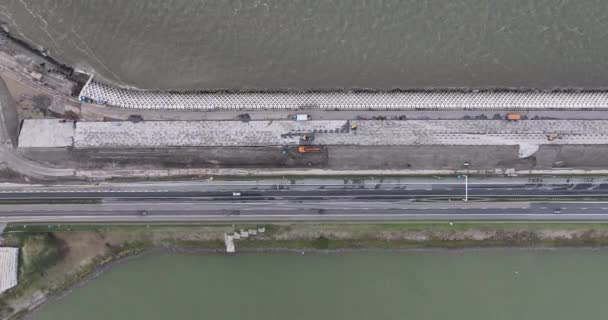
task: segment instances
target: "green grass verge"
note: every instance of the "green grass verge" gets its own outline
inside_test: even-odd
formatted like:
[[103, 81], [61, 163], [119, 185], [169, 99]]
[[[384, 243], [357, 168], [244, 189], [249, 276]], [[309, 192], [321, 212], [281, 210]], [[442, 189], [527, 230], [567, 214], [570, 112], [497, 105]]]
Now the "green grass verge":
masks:
[[[608, 230], [608, 222], [493, 222], [483, 221], [451, 222], [424, 222], [419, 221], [408, 223], [300, 223], [296, 224], [280, 223], [264, 225], [268, 234], [289, 230], [338, 230], [366, 232], [397, 231], [445, 231], [476, 230], [487, 231], [491, 230], [506, 231], [547, 230]], [[219, 223], [215, 224], [195, 223], [187, 224], [179, 223], [175, 224], [159, 223], [121, 223], [99, 224], [17, 224], [13, 223], [6, 226], [5, 233], [34, 233], [90, 231], [151, 231], [174, 230], [195, 230], [202, 227], [224, 229], [228, 226], [234, 226], [235, 230], [253, 228], [261, 225], [256, 224], [237, 224]]]
[[199, 224], [195, 223], [189, 224], [178, 223], [174, 224], [158, 223], [113, 223], [99, 224], [77, 223], [64, 224], [48, 223], [13, 223], [6, 226], [5, 233], [19, 233], [23, 232], [30, 233], [42, 232], [43, 233], [49, 232], [94, 231], [130, 231], [147, 230], [149, 231], [171, 229], [193, 229], [203, 227], [224, 227], [225, 229], [226, 224], [219, 224], [215, 225], [205, 224]]

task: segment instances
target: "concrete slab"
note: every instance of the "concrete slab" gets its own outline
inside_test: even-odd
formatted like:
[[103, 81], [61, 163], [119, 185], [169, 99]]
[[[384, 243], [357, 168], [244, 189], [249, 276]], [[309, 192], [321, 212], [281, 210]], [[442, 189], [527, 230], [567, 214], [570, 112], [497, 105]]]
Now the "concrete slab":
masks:
[[25, 119], [19, 137], [19, 142], [18, 146], [21, 148], [55, 148], [70, 147], [73, 145], [74, 129], [74, 122], [57, 119]]

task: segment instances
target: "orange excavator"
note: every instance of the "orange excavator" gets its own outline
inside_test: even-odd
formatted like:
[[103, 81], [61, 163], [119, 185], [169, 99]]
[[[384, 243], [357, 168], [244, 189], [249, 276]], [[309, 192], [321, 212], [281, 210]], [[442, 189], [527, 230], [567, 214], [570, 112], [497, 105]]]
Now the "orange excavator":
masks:
[[301, 153], [319, 152], [321, 151], [321, 148], [319, 147], [303, 146], [299, 146], [298, 148], [298, 152]]
[[518, 121], [522, 118], [520, 114], [515, 113], [511, 113], [506, 115], [506, 120], [511, 121]]

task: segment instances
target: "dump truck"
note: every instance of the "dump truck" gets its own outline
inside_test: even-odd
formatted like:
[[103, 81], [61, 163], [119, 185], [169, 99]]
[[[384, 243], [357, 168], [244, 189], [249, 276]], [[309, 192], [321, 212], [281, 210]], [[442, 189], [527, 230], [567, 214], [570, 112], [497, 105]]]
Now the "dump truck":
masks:
[[506, 119], [509, 121], [516, 121], [521, 120], [521, 115], [516, 113], [511, 113], [506, 115]]
[[302, 153], [319, 152], [321, 151], [321, 148], [319, 147], [303, 146], [299, 146], [298, 148], [298, 152]]

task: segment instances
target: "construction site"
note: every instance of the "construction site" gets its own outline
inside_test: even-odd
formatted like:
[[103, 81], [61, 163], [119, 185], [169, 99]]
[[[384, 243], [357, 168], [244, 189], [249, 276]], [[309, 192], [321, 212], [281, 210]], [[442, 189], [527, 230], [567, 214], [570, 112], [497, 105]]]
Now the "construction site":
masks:
[[164, 169], [168, 175], [205, 176], [212, 174], [284, 175], [385, 173], [395, 175], [455, 174], [464, 173], [492, 175], [593, 173], [608, 169], [604, 156], [608, 150], [608, 93], [601, 91], [436, 90], [374, 91], [369, 90], [253, 92], [239, 91], [165, 92], [118, 88], [36, 55], [17, 43], [5, 41], [0, 52], [1, 98], [3, 123], [4, 161], [11, 171], [41, 178], [149, 177]]
[[342, 170], [357, 169], [467, 169], [471, 170], [516, 169], [547, 169], [563, 167], [598, 168], [602, 166], [601, 154], [608, 148], [608, 121], [528, 120], [524, 121], [490, 120], [363, 120], [359, 121], [341, 120], [221, 121], [132, 121], [83, 122], [47, 119], [24, 121], [19, 137], [18, 150], [30, 159], [50, 165], [70, 164], [79, 168], [106, 168], [147, 166], [298, 168], [325, 168]]

